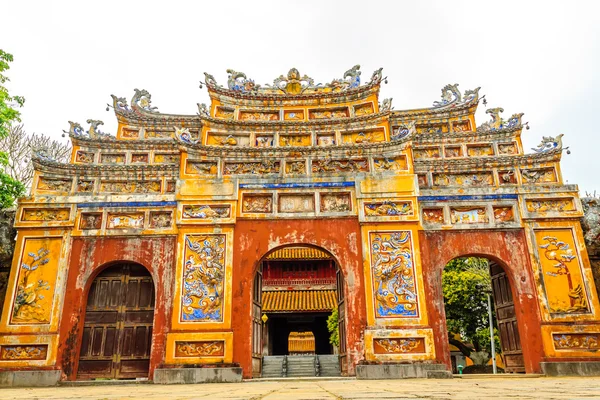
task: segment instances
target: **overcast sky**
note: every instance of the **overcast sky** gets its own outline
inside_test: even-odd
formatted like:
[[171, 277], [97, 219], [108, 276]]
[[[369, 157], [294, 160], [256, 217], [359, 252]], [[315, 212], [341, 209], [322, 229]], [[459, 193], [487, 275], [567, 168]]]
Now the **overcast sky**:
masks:
[[[27, 130], [59, 137], [70, 119], [84, 124], [88, 118], [104, 120], [104, 131], [114, 133], [117, 125], [113, 112], [104, 111], [112, 93], [130, 99], [134, 88], [147, 89], [160, 112], [195, 114], [197, 102], [209, 102], [206, 90], [197, 88], [205, 70], [213, 74], [219, 83], [226, 84], [226, 68], [242, 71], [262, 85], [295, 67], [322, 83], [329, 82], [357, 63], [361, 65], [363, 83], [380, 66], [390, 82], [382, 87], [382, 98], [393, 97], [394, 109], [427, 107], [440, 98], [441, 88], [448, 83], [459, 83], [461, 91], [481, 86], [490, 107], [503, 106], [505, 119], [516, 112], [523, 112], [532, 129], [522, 132], [526, 149], [537, 146], [542, 136], [565, 134], [563, 140], [573, 153], [563, 156], [562, 168], [565, 181], [579, 184], [581, 192], [600, 190], [600, 137], [596, 118], [600, 104], [599, 64], [600, 56], [600, 2], [552, 1], [389, 1], [201, 1], [95, 1], [2, 1], [0, 47], [16, 58], [9, 71], [11, 93], [26, 96], [22, 117]], [[477, 116], [479, 125], [489, 119], [481, 103]]]

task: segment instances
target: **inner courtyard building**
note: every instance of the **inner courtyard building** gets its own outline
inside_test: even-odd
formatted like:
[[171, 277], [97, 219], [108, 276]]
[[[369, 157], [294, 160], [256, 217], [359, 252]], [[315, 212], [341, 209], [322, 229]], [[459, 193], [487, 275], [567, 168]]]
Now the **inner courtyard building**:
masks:
[[[268, 376], [346, 375], [360, 378], [451, 377], [452, 363], [442, 289], [442, 270], [454, 258], [473, 256], [489, 259], [495, 307], [507, 372], [555, 374], [600, 372], [600, 304], [581, 229], [582, 206], [576, 185], [564, 183], [560, 168], [563, 135], [546, 136], [532, 152], [524, 150], [522, 112], [503, 116], [503, 107], [486, 108], [486, 121], [478, 125], [474, 115], [482, 102], [479, 88], [463, 91], [456, 84], [443, 87], [440, 99], [421, 109], [394, 110], [391, 99], [380, 99], [380, 87], [387, 79], [379, 68], [365, 81], [358, 65], [324, 85], [293, 68], [267, 85], [259, 85], [242, 73], [230, 69], [224, 85], [207, 73], [201, 87], [209, 92], [210, 104], [199, 104], [195, 116], [159, 112], [147, 90], [136, 90], [131, 100], [113, 95], [110, 104], [119, 125], [114, 135], [101, 131], [101, 120], [89, 119], [87, 129], [72, 121], [67, 132], [73, 146], [70, 163], [58, 163], [41, 150], [33, 156], [35, 174], [30, 195], [18, 200], [16, 247], [0, 321], [0, 379], [38, 373], [42, 382], [100, 379], [148, 379], [158, 383], [229, 381]], [[336, 323], [339, 343], [332, 344], [330, 330]], [[338, 322], [327, 323], [333, 313]]]

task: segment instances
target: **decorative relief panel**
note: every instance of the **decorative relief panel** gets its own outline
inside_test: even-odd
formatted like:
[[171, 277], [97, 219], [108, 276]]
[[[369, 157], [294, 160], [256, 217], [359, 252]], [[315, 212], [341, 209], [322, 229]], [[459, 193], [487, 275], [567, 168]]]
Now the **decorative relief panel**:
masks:
[[239, 119], [243, 121], [274, 121], [279, 120], [279, 111], [269, 112], [262, 112], [244, 111], [240, 111]]
[[257, 194], [256, 195], [244, 194], [242, 204], [242, 213], [273, 213], [273, 202], [272, 195], [268, 194], [265, 195]]
[[176, 190], [176, 182], [174, 181], [167, 181], [166, 183], [166, 187], [165, 192], [168, 193], [174, 193]]
[[352, 210], [352, 206], [351, 195], [349, 192], [345, 192], [341, 193], [320, 193], [320, 212], [347, 212]]
[[429, 148], [414, 149], [413, 153], [415, 160], [417, 160], [431, 158], [440, 158], [440, 149], [437, 147], [433, 147]]
[[25, 208], [22, 213], [21, 220], [25, 222], [32, 221], [40, 221], [38, 222], [47, 221], [68, 221], [70, 216], [70, 208], [54, 209], [33, 209]]
[[462, 148], [459, 146], [446, 146], [444, 150], [445, 152], [445, 156], [446, 158], [450, 158], [461, 157], [462, 155]]
[[589, 350], [596, 351], [600, 350], [600, 333], [567, 333], [563, 334], [552, 334], [553, 345], [556, 350]]
[[346, 172], [369, 172], [369, 164], [367, 159], [333, 160], [328, 159], [324, 160], [312, 160], [312, 173], [322, 173], [337, 172], [341, 173]]
[[433, 174], [433, 182], [434, 186], [488, 186], [493, 185], [494, 182], [492, 173], [480, 172], [482, 173], [462, 174]]
[[313, 194], [280, 194], [278, 200], [278, 211], [281, 213], [311, 213], [315, 211], [314, 196]]
[[375, 314], [376, 318], [391, 318], [414, 317], [418, 316], [417, 290], [415, 280], [415, 273], [412, 249], [411, 231], [397, 231], [395, 232], [370, 232], [369, 236], [372, 278], [374, 298]]
[[441, 208], [424, 208], [423, 211], [423, 222], [429, 224], [443, 224], [444, 222], [444, 216], [443, 209]]
[[489, 221], [485, 207], [462, 207], [458, 208], [451, 207], [450, 212], [451, 220], [452, 224], [464, 224], [485, 223], [489, 222]]
[[317, 146], [332, 146], [336, 144], [336, 141], [335, 134], [320, 134], [318, 135], [317, 136]]
[[574, 211], [575, 207], [572, 198], [563, 198], [561, 199], [538, 199], [526, 200], [526, 207], [529, 212], [553, 212]]
[[101, 154], [100, 158], [100, 162], [104, 164], [121, 164], [125, 163], [126, 156], [123, 152], [118, 154]]
[[225, 341], [189, 341], [185, 342], [181, 341], [175, 341], [175, 357], [211, 357], [224, 356], [225, 350]]
[[313, 110], [309, 110], [309, 119], [330, 119], [345, 118], [349, 117], [348, 110], [345, 106], [344, 108], [326, 109]]
[[128, 139], [135, 139], [139, 138], [140, 129], [123, 128], [122, 131], [122, 137]]
[[56, 191], [65, 192], [70, 192], [72, 185], [72, 179], [54, 179], [50, 178], [40, 177], [38, 182], [37, 189], [40, 190]]
[[222, 234], [209, 234], [207, 235], [186, 235], [183, 262], [182, 292], [181, 299], [182, 304], [180, 321], [187, 322], [223, 322], [223, 310], [225, 279], [226, 236]]
[[148, 154], [144, 153], [133, 153], [131, 156], [131, 162], [134, 163], [148, 163], [149, 159], [149, 158]]
[[175, 164], [179, 163], [179, 155], [177, 154], [162, 153], [158, 153], [154, 155], [154, 163], [161, 164]]
[[457, 121], [453, 123], [452, 128], [453, 128], [453, 132], [467, 132], [471, 131], [471, 128], [470, 121]]
[[78, 163], [90, 164], [94, 163], [95, 157], [95, 153], [91, 152], [87, 152], [79, 150], [77, 150], [75, 158], [75, 162]]
[[101, 228], [102, 222], [102, 213], [82, 213], [80, 217], [79, 228], [83, 230], [96, 230]]
[[373, 114], [374, 113], [373, 104], [371, 103], [365, 103], [367, 104], [363, 104], [354, 106], [354, 112], [355, 116], [360, 116], [364, 115]]
[[254, 162], [250, 161], [246, 162], [224, 162], [223, 172], [225, 175], [242, 174], [258, 175], [267, 174], [275, 174], [279, 173], [280, 169], [280, 161], [270, 161]]
[[280, 135], [279, 140], [279, 146], [284, 147], [310, 146], [312, 143], [312, 139], [310, 135]]
[[92, 180], [78, 180], [77, 183], [76, 187], [76, 191], [79, 193], [89, 193], [93, 192], [94, 185], [94, 181]]
[[544, 287], [549, 308], [551, 313], [572, 313], [577, 314], [590, 312], [588, 297], [583, 280], [579, 256], [575, 246], [573, 235], [571, 229], [558, 229], [554, 230], [536, 230], [535, 235], [539, 256]]
[[376, 172], [387, 171], [401, 171], [408, 170], [408, 164], [406, 156], [402, 155], [396, 157], [390, 158], [373, 158], [374, 165], [374, 169]]
[[437, 124], [422, 124], [416, 125], [416, 129], [417, 133], [447, 133], [448, 131], [448, 124], [444, 123], [439, 123]]
[[183, 214], [182, 212], [183, 219], [214, 219], [229, 218], [231, 215], [231, 205], [221, 205], [203, 204], [201, 205], [184, 205], [183, 208]]
[[494, 206], [493, 209], [494, 218], [494, 222], [498, 224], [503, 223], [509, 222], [513, 222], [515, 218], [514, 219], [514, 215], [513, 206], [499, 207]]
[[62, 238], [25, 238], [17, 274], [16, 287], [12, 301], [12, 309], [10, 315], [10, 324], [44, 325], [50, 323], [54, 294], [56, 287], [58, 264], [61, 252]]
[[467, 146], [467, 155], [470, 157], [481, 157], [492, 156], [494, 155], [494, 151], [491, 145], [478, 145], [476, 146]]
[[243, 135], [222, 134], [210, 133], [207, 136], [207, 145], [222, 146], [250, 146], [250, 140], [249, 136]]
[[420, 188], [426, 188], [429, 186], [428, 182], [427, 175], [422, 174], [418, 174], [417, 176], [419, 189]]
[[385, 141], [385, 134], [383, 129], [378, 129], [376, 130], [367, 130], [345, 134], [342, 134], [342, 142], [348, 144], [363, 144], [381, 142]]
[[215, 161], [193, 161], [187, 160], [185, 170], [186, 174], [197, 175], [216, 175], [218, 171], [217, 162]]
[[165, 212], [151, 211], [149, 219], [149, 226], [154, 229], [169, 228], [172, 226], [172, 212]]
[[554, 168], [546, 168], [542, 169], [521, 169], [521, 175], [523, 179], [523, 184], [532, 183], [552, 183], [557, 182], [556, 174]]
[[514, 170], [500, 170], [502, 171], [498, 171], [499, 181], [500, 185], [512, 185], [517, 184], [517, 181]]
[[161, 181], [138, 181], [134, 182], [130, 181], [125, 181], [113, 182], [107, 181], [109, 182], [101, 182], [100, 187], [100, 192], [113, 193], [161, 193]]
[[31, 344], [31, 345], [24, 344], [22, 345], [4, 345], [0, 346], [0, 360], [46, 360], [48, 353], [48, 345]]
[[498, 146], [498, 151], [499, 155], [513, 155], [518, 153], [517, 149], [516, 144], [511, 142], [512, 143], [499, 143]]
[[116, 214], [109, 213], [107, 218], [107, 222], [106, 229], [140, 229], [144, 227], [144, 213], [114, 213]]
[[286, 174], [306, 174], [306, 163], [303, 159], [299, 161], [286, 161], [285, 164], [285, 170]]
[[425, 353], [425, 338], [373, 338], [373, 348], [375, 354], [395, 354], [418, 353]]
[[284, 111], [284, 120], [290, 120], [295, 121], [304, 120], [304, 111], [302, 110], [286, 110], [288, 111]]
[[255, 146], [261, 148], [269, 147], [273, 147], [274, 143], [274, 138], [271, 136], [257, 136], [255, 140]]
[[408, 201], [395, 202], [393, 201], [385, 201], [381, 202], [365, 202], [364, 204], [365, 216], [410, 216], [414, 215], [414, 211], [412, 202]]

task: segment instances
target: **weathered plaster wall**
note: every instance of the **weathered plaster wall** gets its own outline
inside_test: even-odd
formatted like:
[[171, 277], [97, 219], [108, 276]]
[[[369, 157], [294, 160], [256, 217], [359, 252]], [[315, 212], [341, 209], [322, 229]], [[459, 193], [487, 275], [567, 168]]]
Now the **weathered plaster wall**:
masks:
[[348, 374], [353, 375], [356, 364], [364, 358], [364, 344], [362, 335], [366, 325], [366, 313], [360, 229], [357, 218], [347, 219], [296, 220], [263, 221], [249, 220], [238, 220], [235, 227], [233, 263], [234, 267], [232, 297], [233, 295], [232, 326], [234, 334], [234, 361], [241, 364], [245, 379], [252, 376], [251, 350], [252, 332], [252, 287], [254, 275], [259, 262], [270, 250], [286, 245], [312, 245], [317, 246], [331, 253], [339, 263], [345, 280], [346, 315], [348, 366]]
[[438, 360], [444, 362], [450, 367], [450, 354], [445, 319], [444, 303], [441, 282], [443, 269], [450, 260], [463, 256], [480, 256], [489, 258], [497, 262], [505, 269], [511, 284], [526, 370], [529, 373], [541, 373], [540, 364], [544, 355], [540, 327], [540, 315], [537, 299], [537, 294], [530, 264], [529, 254], [523, 230], [489, 231], [490, 230], [466, 231], [420, 231], [420, 244], [423, 267], [423, 277], [431, 326], [434, 331], [434, 341]]
[[67, 288], [60, 326], [60, 341], [57, 361], [63, 372], [63, 379], [74, 380], [76, 375], [88, 293], [94, 278], [107, 266], [116, 261], [129, 261], [138, 263], [146, 267], [151, 274], [155, 285], [156, 293], [149, 378], [153, 376], [154, 369], [163, 362], [165, 354], [165, 338], [168, 331], [172, 305], [172, 293], [174, 285], [174, 266], [176, 243], [176, 237], [163, 237], [131, 238], [120, 237], [108, 238], [77, 238], [73, 239], [67, 282]]

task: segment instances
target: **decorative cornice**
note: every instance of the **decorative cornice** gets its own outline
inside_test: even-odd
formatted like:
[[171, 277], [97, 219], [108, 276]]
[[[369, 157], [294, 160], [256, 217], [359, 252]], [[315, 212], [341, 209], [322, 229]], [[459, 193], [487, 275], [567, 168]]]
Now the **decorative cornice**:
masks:
[[32, 157], [32, 162], [35, 170], [42, 172], [66, 176], [70, 177], [75, 176], [107, 176], [120, 179], [147, 177], [178, 177], [179, 171], [179, 164], [173, 164], [116, 165], [94, 164], [71, 164], [42, 159], [38, 157]]
[[542, 163], [559, 162], [561, 158], [562, 151], [557, 150], [541, 153], [518, 155], [511, 155], [491, 157], [477, 157], [444, 159], [437, 159], [415, 160], [414, 165], [415, 172], [419, 173], [432, 172], [460, 172], [487, 169], [500, 166], [502, 167], [517, 166], [529, 166]]
[[160, 139], [148, 139], [126, 140], [113, 140], [109, 141], [100, 139], [95, 139], [74, 135], [69, 135], [72, 141], [73, 146], [77, 146], [87, 148], [94, 148], [111, 150], [116, 149], [152, 150], [156, 149], [163, 150], [178, 150], [178, 146], [174, 143], [172, 138]]
[[500, 129], [495, 131], [477, 131], [437, 133], [428, 133], [416, 134], [414, 138], [414, 145], [450, 143], [456, 140], [487, 141], [495, 141], [512, 138], [518, 136], [522, 129], [522, 125], [517, 127]]

